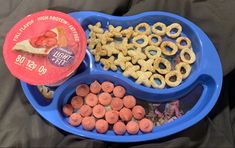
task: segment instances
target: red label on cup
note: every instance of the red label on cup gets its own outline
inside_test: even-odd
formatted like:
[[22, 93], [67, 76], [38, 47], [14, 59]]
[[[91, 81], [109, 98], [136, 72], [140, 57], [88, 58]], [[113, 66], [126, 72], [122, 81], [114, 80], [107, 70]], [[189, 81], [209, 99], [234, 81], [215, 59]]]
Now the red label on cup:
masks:
[[82, 28], [75, 19], [66, 14], [60, 12], [49, 10], [45, 10], [40, 12], [35, 13], [24, 18], [15, 25], [9, 32], [6, 37], [4, 45], [3, 53], [5, 60], [7, 66], [12, 74], [18, 78], [28, 83], [36, 85], [39, 84], [53, 84], [59, 82], [67, 77], [76, 70], [76, 69], [81, 63], [84, 58], [86, 49], [86, 39], [85, 34]]

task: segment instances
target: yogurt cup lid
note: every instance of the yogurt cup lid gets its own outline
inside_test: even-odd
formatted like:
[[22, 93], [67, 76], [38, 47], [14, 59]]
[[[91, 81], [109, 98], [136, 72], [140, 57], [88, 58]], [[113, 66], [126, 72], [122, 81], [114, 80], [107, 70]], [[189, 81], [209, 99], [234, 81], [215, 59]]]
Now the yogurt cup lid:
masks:
[[3, 55], [7, 66], [11, 73], [16, 77], [30, 84], [37, 85], [49, 84], [53, 84], [58, 82], [64, 79], [74, 72], [81, 63], [85, 56], [86, 50], [86, 38], [85, 33], [79, 23], [74, 19], [68, 15], [64, 13], [56, 11], [49, 10], [45, 10], [27, 16], [18, 22], [8, 33], [5, 39], [3, 50]]

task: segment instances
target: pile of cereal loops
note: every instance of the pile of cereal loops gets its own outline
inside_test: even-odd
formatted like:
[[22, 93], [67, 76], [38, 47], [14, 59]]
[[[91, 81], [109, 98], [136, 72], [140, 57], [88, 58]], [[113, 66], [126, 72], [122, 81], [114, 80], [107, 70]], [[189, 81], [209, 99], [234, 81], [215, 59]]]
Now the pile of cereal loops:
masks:
[[122, 135], [126, 133], [126, 130], [130, 134], [137, 134], [139, 130], [145, 133], [151, 132], [154, 126], [153, 122], [145, 117], [146, 112], [144, 108], [140, 105], [136, 105], [136, 100], [134, 96], [130, 95], [126, 95], [126, 91], [124, 87], [120, 86], [114, 86], [113, 82], [106, 81], [101, 84], [97, 81], [95, 81], [89, 85], [85, 84], [80, 84], [76, 89], [76, 96], [73, 97], [70, 104], [65, 104], [62, 109], [64, 114], [69, 117], [69, 124], [76, 127], [82, 124], [82, 129], [90, 131], [95, 128], [98, 133], [107, 133], [108, 129], [112, 129], [116, 135]]
[[141, 23], [136, 26], [122, 29], [122, 26], [117, 26], [109, 25], [106, 31], [102, 26], [100, 22], [99, 22], [94, 25], [88, 25], [90, 32], [88, 42], [88, 46], [90, 51], [94, 56], [96, 62], [100, 62], [105, 70], [110, 70], [117, 71], [119, 66], [124, 76], [134, 78], [137, 84], [142, 84], [148, 87], [163, 89], [166, 85], [170, 87], [175, 87], [181, 84], [182, 80], [188, 77], [191, 71], [191, 64], [195, 63], [196, 57], [191, 45], [191, 40], [182, 34], [182, 28], [180, 24], [174, 23], [167, 26], [164, 23], [158, 22], [152, 25], [152, 27], [146, 23]]

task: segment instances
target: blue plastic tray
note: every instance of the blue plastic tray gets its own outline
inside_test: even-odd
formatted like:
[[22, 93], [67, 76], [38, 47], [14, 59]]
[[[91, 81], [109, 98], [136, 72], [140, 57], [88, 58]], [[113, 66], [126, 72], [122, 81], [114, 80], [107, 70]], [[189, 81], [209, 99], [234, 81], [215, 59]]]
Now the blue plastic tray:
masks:
[[[77, 12], [69, 14], [73, 17], [81, 24], [87, 35], [88, 35], [89, 31], [87, 27], [90, 24], [94, 24], [100, 21], [105, 29], [110, 24], [115, 26], [120, 25], [126, 28], [129, 26], [135, 26], [140, 23], [145, 22], [151, 25], [158, 21], [163, 22], [168, 25], [174, 22], [180, 23], [182, 26], [184, 35], [191, 39], [193, 48], [197, 58], [196, 62], [192, 65], [192, 71], [189, 77], [178, 86], [174, 88], [155, 89], [136, 84], [133, 80], [125, 77], [120, 72], [104, 71], [99, 63], [94, 62], [94, 59], [88, 50], [85, 58], [76, 75], [71, 78], [57, 88], [51, 102], [44, 101], [36, 87], [21, 81], [24, 92], [32, 105], [38, 112], [38, 113], [55, 126], [73, 134], [81, 136], [105, 141], [122, 142], [134, 142], [143, 141], [160, 138], [178, 132], [191, 126], [196, 123], [208, 114], [216, 102], [220, 93], [222, 82], [222, 70], [219, 58], [215, 48], [209, 39], [203, 31], [190, 21], [182, 17], [170, 13], [162, 12], [148, 12], [139, 14], [134, 16], [118, 17], [96, 12], [85, 11], [83, 12]], [[90, 83], [95, 80], [102, 82], [103, 81], [109, 80], [126, 88], [128, 94], [132, 94], [137, 98], [153, 102], [164, 102], [180, 98], [195, 90], [197, 87], [201, 87], [202, 92], [200, 97], [190, 111], [180, 118], [170, 123], [159, 127], [155, 127], [151, 133], [144, 134], [140, 132], [136, 135], [130, 135], [126, 133], [124, 136], [116, 136], [113, 131], [109, 131], [105, 134], [100, 134], [95, 131], [84, 131], [81, 126], [73, 127], [67, 123], [67, 118], [62, 113], [61, 109], [63, 105], [67, 103], [75, 91], [76, 86], [82, 83]], [[188, 104], [192, 103], [190, 98], [184, 103]]]

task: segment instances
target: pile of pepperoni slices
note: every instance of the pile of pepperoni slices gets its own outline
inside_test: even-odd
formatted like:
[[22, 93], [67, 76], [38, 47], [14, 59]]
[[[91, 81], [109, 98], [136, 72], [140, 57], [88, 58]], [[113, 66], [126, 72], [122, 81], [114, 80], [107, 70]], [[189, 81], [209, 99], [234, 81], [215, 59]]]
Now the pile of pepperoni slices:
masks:
[[65, 116], [69, 116], [69, 124], [76, 127], [81, 124], [83, 129], [90, 131], [95, 128], [98, 133], [106, 133], [109, 129], [113, 130], [116, 135], [122, 135], [126, 133], [126, 130], [130, 134], [136, 134], [140, 131], [144, 133], [147, 133], [152, 131], [154, 125], [152, 121], [144, 117], [146, 113], [144, 108], [140, 105], [136, 105], [136, 101], [135, 97], [130, 95], [126, 95], [126, 91], [124, 87], [120, 86], [115, 86], [111, 81], [106, 81], [100, 84], [98, 81], [95, 81], [89, 85], [85, 84], [80, 84], [76, 89], [76, 96], [72, 97], [70, 104], [65, 104], [62, 109]]

